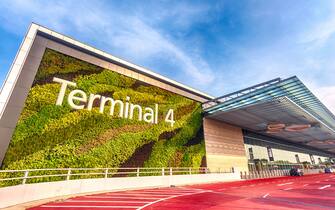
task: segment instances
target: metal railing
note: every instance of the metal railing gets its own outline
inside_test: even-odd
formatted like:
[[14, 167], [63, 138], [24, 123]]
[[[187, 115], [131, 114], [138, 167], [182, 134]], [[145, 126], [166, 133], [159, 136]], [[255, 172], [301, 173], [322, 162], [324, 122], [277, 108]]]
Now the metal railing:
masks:
[[284, 176], [288, 176], [289, 174], [289, 170], [285, 169], [286, 170], [271, 170], [253, 171], [248, 171], [250, 172], [243, 171], [245, 172], [240, 172], [241, 178], [242, 179], [253, 179], [266, 178], [275, 177]]
[[225, 169], [210, 170], [206, 167], [194, 168], [190, 167], [178, 168], [166, 168], [161, 168], [71, 168], [49, 169], [37, 169], [15, 170], [0, 170], [0, 187], [31, 183], [35, 183], [79, 179], [107, 178], [124, 177], [156, 176], [188, 175], [196, 174], [219, 173], [229, 173], [233, 172], [233, 168]]
[[272, 163], [258, 164], [254, 164], [248, 163], [249, 172], [243, 171], [245, 172], [240, 172], [240, 175], [242, 179], [252, 179], [265, 178], [281, 176], [288, 176], [291, 168], [298, 168], [302, 170], [305, 174], [318, 173], [323, 171], [326, 166], [326, 165], [321, 164], [315, 165], [310, 164], [306, 165], [302, 164], [280, 163]]

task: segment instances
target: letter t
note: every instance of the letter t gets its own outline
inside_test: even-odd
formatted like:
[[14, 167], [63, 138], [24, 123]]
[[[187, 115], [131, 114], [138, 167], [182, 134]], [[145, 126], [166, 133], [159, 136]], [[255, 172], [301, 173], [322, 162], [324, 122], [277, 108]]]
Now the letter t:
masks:
[[54, 82], [61, 83], [61, 87], [60, 90], [56, 103], [56, 105], [62, 105], [63, 100], [65, 95], [65, 90], [66, 92], [67, 85], [76, 86], [76, 83], [72, 82], [62, 79], [55, 77], [53, 79]]

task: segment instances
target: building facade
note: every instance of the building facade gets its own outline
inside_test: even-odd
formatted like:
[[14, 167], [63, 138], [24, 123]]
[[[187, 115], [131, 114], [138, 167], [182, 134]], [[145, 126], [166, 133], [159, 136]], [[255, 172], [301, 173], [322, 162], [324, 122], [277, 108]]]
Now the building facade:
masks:
[[239, 170], [248, 170], [248, 163], [266, 159], [270, 162], [282, 161], [294, 163], [307, 161], [313, 164], [327, 161], [335, 155], [335, 116], [295, 77], [284, 80], [277, 79], [221, 97], [216, 98], [111, 55], [39, 25], [32, 24], [24, 39], [0, 92], [0, 158], [2, 169], [89, 167], [207, 167], [213, 170], [235, 168]]

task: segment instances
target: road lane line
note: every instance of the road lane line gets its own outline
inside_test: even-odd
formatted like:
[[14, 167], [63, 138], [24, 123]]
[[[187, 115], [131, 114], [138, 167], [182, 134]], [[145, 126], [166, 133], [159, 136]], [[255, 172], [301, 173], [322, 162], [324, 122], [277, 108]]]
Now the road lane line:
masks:
[[316, 181], [315, 183], [320, 183], [320, 181]]
[[269, 194], [269, 193], [266, 194], [262, 197], [265, 198], [270, 195]]
[[84, 202], [91, 203], [147, 203], [150, 201], [137, 201], [121, 200], [117, 200], [113, 201], [109, 200], [66, 200], [62, 202], [67, 202], [82, 203], [86, 203]]
[[209, 192], [213, 192], [209, 190], [206, 191], [203, 191], [191, 193], [189, 193], [182, 195], [178, 195], [172, 196], [165, 198], [164, 198], [154, 201], [142, 206], [143, 207], [141, 207], [136, 210], [140, 210], [145, 208], [156, 203], [169, 199], [183, 196], [192, 195], [203, 193]]
[[304, 184], [303, 187], [310, 185], [308, 184]]
[[51, 208], [90, 208], [88, 209], [95, 208], [130, 208], [137, 209], [141, 207], [142, 206], [86, 206], [88, 205], [84, 206], [80, 206], [76, 205], [78, 206], [70, 205], [65, 206], [55, 205], [43, 205], [40, 207]]
[[323, 189], [331, 187], [331, 185], [326, 185], [324, 186], [317, 189], [319, 189], [323, 190]]
[[293, 182], [289, 182], [287, 183], [279, 184], [276, 186], [282, 186], [286, 185], [293, 184]]
[[293, 189], [294, 188], [285, 188], [287, 189], [283, 189], [286, 191]]
[[[114, 196], [112, 195], [121, 196], [140, 196], [155, 197], [159, 198], [162, 197], [171, 196], [171, 194], [164, 194], [164, 193], [158, 195], [156, 194], [150, 194], [134, 193], [108, 193], [105, 195], [110, 195]], [[173, 195], [180, 195], [180, 193], [178, 194], [172, 194]]]
[[162, 193], [167, 192], [182, 193], [191, 193], [200, 191], [203, 189], [195, 189], [193, 190], [143, 190], [143, 192], [146, 192], [151, 193], [149, 192], [156, 193]]
[[[163, 194], [174, 194], [178, 195], [179, 194], [183, 194], [183, 192], [173, 192], [169, 191], [161, 192], [162, 191], [157, 192], [153, 192], [139, 191], [135, 191], [133, 192], [120, 192], [117, 193], [131, 194], [158, 194], [156, 193]], [[107, 193], [107, 194], [111, 194], [116, 193], [118, 192], [109, 192], [111, 193]], [[193, 190], [192, 192], [194, 192]]]
[[154, 200], [158, 198], [139, 197], [131, 197], [127, 196], [129, 197], [121, 196], [84, 196], [82, 197], [91, 198], [115, 198], [130, 199], [138, 199], [143, 200], [147, 199], [150, 200]]
[[155, 193], [168, 193], [166, 192], [175, 193], [188, 193], [193, 192], [197, 192], [200, 190], [142, 190], [138, 191], [130, 191], [133, 192], [140, 192]]

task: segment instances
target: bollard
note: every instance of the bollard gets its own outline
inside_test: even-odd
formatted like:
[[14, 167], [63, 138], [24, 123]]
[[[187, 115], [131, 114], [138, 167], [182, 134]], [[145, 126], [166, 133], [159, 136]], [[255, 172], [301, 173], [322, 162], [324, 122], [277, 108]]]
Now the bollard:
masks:
[[166, 175], [165, 174], [165, 170], [163, 166], [162, 171], [162, 176]]

